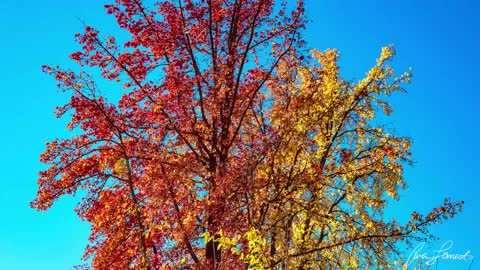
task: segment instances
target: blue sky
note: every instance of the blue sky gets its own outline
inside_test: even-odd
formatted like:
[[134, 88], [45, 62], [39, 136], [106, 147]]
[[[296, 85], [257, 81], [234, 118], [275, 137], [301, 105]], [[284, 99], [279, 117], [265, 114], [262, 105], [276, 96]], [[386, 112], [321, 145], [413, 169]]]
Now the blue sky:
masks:
[[[412, 138], [415, 165], [407, 169], [405, 175], [409, 189], [402, 193], [401, 201], [392, 204], [388, 213], [403, 221], [414, 210], [425, 212], [442, 203], [445, 197], [465, 201], [464, 211], [453, 220], [432, 229], [441, 239], [423, 250], [431, 255], [450, 239], [454, 244], [449, 253], [463, 253], [467, 251], [476, 258], [471, 269], [480, 268], [480, 236], [475, 228], [480, 198], [477, 193], [480, 188], [478, 173], [480, 147], [476, 140], [479, 133], [479, 93], [475, 80], [480, 72], [480, 61], [478, 32], [480, 7], [473, 0], [401, 1], [307, 0], [307, 12], [311, 22], [305, 36], [310, 46], [318, 49], [335, 48], [341, 50], [341, 66], [347, 78], [361, 78], [366, 70], [373, 64], [382, 46], [394, 43], [398, 53], [394, 65], [398, 71], [406, 71], [411, 65], [414, 75], [413, 83], [408, 86], [408, 94], [392, 96], [395, 114], [386, 121], [398, 134]], [[29, 203], [35, 196], [38, 171], [44, 168], [38, 161], [39, 154], [44, 151], [44, 143], [58, 137], [69, 137], [64, 127], [66, 120], [56, 120], [52, 113], [54, 107], [63, 103], [69, 96], [57, 92], [54, 81], [40, 72], [41, 64], [58, 64], [65, 67], [76, 65], [68, 60], [68, 54], [76, 49], [73, 35], [83, 27], [79, 19], [108, 32], [115, 30], [113, 18], [106, 15], [103, 7], [104, 1], [40, 1], [26, 0], [22, 1], [4, 0], [0, 9], [0, 53], [2, 62], [0, 69], [1, 94], [0, 119], [1, 126], [0, 139], [3, 143], [0, 153], [0, 163], [2, 174], [2, 187], [0, 191], [0, 270], [63, 270], [79, 263], [88, 237], [88, 224], [81, 222], [73, 211], [75, 199], [63, 198], [47, 213], [39, 213], [29, 208]], [[457, 261], [439, 261], [437, 269], [468, 269], [468, 264]]]

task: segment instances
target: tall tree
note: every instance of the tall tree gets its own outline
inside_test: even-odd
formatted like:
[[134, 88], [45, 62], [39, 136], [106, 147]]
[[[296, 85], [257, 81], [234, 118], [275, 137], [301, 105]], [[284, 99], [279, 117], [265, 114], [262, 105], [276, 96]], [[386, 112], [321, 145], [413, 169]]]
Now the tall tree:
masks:
[[273, 0], [196, 0], [160, 1], [150, 8], [138, 0], [119, 0], [106, 6], [108, 13], [114, 15], [120, 27], [130, 33], [131, 38], [119, 46], [113, 36], [102, 37], [98, 31], [88, 25], [76, 38], [83, 48], [70, 56], [83, 68], [98, 68], [104, 79], [115, 81], [127, 91], [117, 103], [102, 96], [91, 74], [44, 65], [44, 71], [54, 76], [62, 90], [71, 93], [71, 101], [56, 109], [58, 118], [71, 111], [68, 128], [78, 134], [69, 139], [57, 139], [49, 143], [40, 160], [50, 167], [40, 173], [38, 194], [31, 207], [46, 211], [59, 197], [83, 189], [87, 193], [76, 209], [79, 216], [92, 224], [90, 242], [84, 256], [94, 269], [255, 269], [311, 269], [315, 267], [342, 267], [346, 265], [383, 265], [393, 258], [398, 241], [425, 235], [427, 226], [457, 212], [462, 204], [448, 202], [425, 217], [415, 213], [411, 222], [402, 227], [394, 221], [384, 221], [381, 215], [387, 196], [398, 199], [397, 190], [405, 185], [402, 176], [402, 164], [409, 162], [409, 141], [389, 134], [372, 124], [378, 104], [389, 113], [390, 107], [382, 98], [392, 92], [401, 90], [399, 84], [410, 78], [408, 73], [394, 80], [392, 70], [384, 63], [393, 56], [392, 48], [385, 48], [375, 67], [358, 84], [350, 84], [339, 76], [336, 51], [313, 52], [320, 65], [309, 64], [298, 50], [305, 45], [299, 33], [305, 26], [303, 0], [292, 6], [287, 4], [275, 5]]

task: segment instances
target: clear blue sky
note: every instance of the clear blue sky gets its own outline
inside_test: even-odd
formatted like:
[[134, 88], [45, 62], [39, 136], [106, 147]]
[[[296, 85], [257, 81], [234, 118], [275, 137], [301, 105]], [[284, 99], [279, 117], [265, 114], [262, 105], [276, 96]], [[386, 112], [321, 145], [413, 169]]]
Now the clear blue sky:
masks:
[[[433, 229], [441, 239], [423, 251], [431, 253], [448, 240], [453, 241], [452, 253], [464, 253], [469, 249], [476, 258], [471, 269], [480, 269], [480, 236], [476, 229], [480, 203], [479, 160], [480, 147], [476, 140], [479, 133], [479, 91], [476, 86], [480, 61], [478, 32], [480, 8], [476, 2], [467, 0], [387, 1], [307, 0], [307, 11], [311, 21], [306, 36], [310, 46], [318, 49], [337, 48], [342, 52], [341, 66], [348, 78], [360, 78], [373, 63], [383, 45], [394, 43], [398, 53], [394, 66], [401, 72], [412, 66], [415, 77], [407, 95], [394, 95], [392, 99], [395, 112], [388, 122], [399, 134], [411, 137], [414, 143], [412, 149], [415, 165], [407, 170], [405, 175], [410, 188], [403, 194], [401, 202], [392, 204], [388, 214], [404, 220], [413, 209], [425, 212], [442, 203], [445, 197], [465, 201], [464, 212], [454, 219]], [[57, 92], [54, 81], [40, 71], [41, 64], [58, 64], [65, 67], [74, 65], [67, 57], [76, 47], [72, 36], [83, 27], [78, 18], [107, 31], [114, 31], [113, 19], [105, 14], [102, 1], [39, 1], [27, 0], [21, 1], [3, 0], [0, 10], [0, 66], [1, 98], [0, 115], [1, 133], [0, 163], [2, 174], [2, 187], [0, 191], [0, 270], [63, 270], [79, 263], [88, 237], [88, 224], [81, 222], [73, 212], [75, 199], [63, 198], [48, 213], [39, 213], [29, 208], [29, 201], [35, 197], [37, 172], [43, 168], [38, 159], [46, 141], [69, 135], [64, 128], [65, 120], [56, 120], [52, 114], [54, 106], [62, 104], [68, 97]], [[466, 263], [440, 261], [437, 269], [468, 269]]]

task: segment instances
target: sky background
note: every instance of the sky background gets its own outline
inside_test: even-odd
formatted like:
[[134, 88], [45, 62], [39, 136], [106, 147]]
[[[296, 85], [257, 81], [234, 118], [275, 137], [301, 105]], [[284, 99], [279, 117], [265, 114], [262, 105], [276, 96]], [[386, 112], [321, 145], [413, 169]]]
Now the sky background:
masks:
[[[412, 138], [414, 166], [406, 169], [405, 177], [410, 188], [402, 193], [401, 200], [390, 205], [387, 215], [406, 221], [413, 210], [425, 213], [443, 202], [444, 197], [465, 201], [464, 211], [454, 219], [431, 229], [441, 238], [422, 250], [432, 256], [449, 239], [454, 244], [449, 252], [463, 254], [469, 250], [475, 258], [470, 269], [480, 269], [480, 237], [478, 229], [480, 199], [479, 164], [480, 147], [476, 140], [479, 133], [479, 91], [476, 86], [480, 60], [479, 48], [480, 6], [475, 1], [461, 0], [414, 1], [332, 0], [306, 0], [308, 17], [312, 21], [304, 35], [310, 47], [319, 49], [336, 48], [341, 52], [341, 65], [344, 76], [349, 79], [360, 79], [375, 62], [382, 46], [394, 43], [398, 52], [393, 65], [399, 73], [412, 67], [414, 76], [412, 84], [407, 86], [408, 94], [397, 94], [392, 97], [394, 113], [386, 122], [398, 134]], [[80, 221], [74, 212], [75, 198], [62, 198], [46, 213], [30, 209], [29, 203], [36, 195], [38, 171], [45, 168], [39, 161], [39, 156], [44, 150], [46, 142], [58, 137], [70, 137], [65, 128], [66, 119], [57, 120], [53, 115], [53, 108], [64, 103], [69, 95], [57, 93], [55, 81], [41, 72], [41, 65], [48, 64], [75, 67], [67, 56], [77, 48], [72, 36], [83, 28], [80, 19], [106, 33], [115, 31], [114, 18], [107, 16], [103, 6], [107, 1], [13, 0], [2, 0], [0, 6], [0, 87], [1, 91], [0, 126], [0, 167], [1, 171], [0, 206], [0, 270], [64, 270], [80, 263], [89, 236], [89, 224]], [[468, 269], [469, 263], [457, 261], [439, 261], [437, 269]]]

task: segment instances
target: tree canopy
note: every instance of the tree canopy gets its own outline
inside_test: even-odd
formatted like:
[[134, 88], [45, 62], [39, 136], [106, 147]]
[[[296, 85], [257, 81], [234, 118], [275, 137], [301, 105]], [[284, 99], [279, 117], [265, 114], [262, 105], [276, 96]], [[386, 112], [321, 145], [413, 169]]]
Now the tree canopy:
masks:
[[[446, 201], [428, 214], [411, 213], [411, 221], [406, 224], [384, 219], [383, 212], [389, 200], [399, 200], [398, 191], [407, 187], [403, 177], [403, 167], [411, 163], [409, 138], [400, 137], [373, 121], [381, 111], [388, 115], [393, 112], [387, 98], [394, 92], [404, 92], [403, 85], [412, 79], [408, 72], [397, 77], [388, 64], [395, 52], [392, 46], [385, 47], [364, 78], [354, 83], [341, 77], [338, 63], [339, 53], [335, 50], [306, 52], [306, 45], [300, 34], [306, 23], [303, 0], [294, 5], [266, 0], [167, 0], [148, 6], [137, 0], [118, 0], [105, 8], [117, 20], [119, 27], [128, 31], [131, 38], [122, 44], [116, 42], [115, 36], [102, 35], [91, 26], [75, 36], [82, 49], [70, 55], [82, 68], [80, 72], [44, 65], [43, 70], [58, 80], [58, 87], [72, 96], [69, 102], [56, 108], [56, 116], [70, 118], [67, 127], [76, 135], [48, 143], [40, 161], [50, 166], [40, 173], [38, 195], [30, 205], [39, 210], [47, 210], [61, 196], [83, 190], [86, 194], [75, 210], [81, 219], [91, 222], [91, 236], [83, 258], [91, 261], [85, 268], [104, 269], [335, 269], [377, 268], [402, 264], [398, 244], [429, 237], [428, 226], [454, 216], [464, 203]], [[108, 99], [94, 82], [99, 79], [114, 80], [124, 92], [118, 101]], [[90, 71], [100, 71], [99, 78], [95, 78]]]

